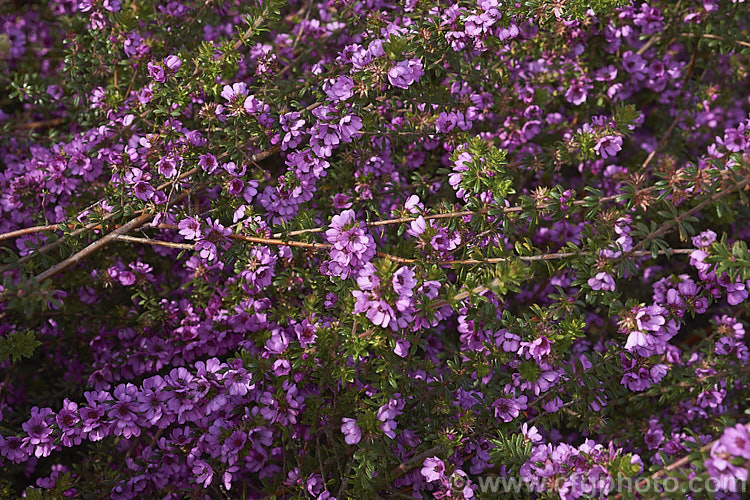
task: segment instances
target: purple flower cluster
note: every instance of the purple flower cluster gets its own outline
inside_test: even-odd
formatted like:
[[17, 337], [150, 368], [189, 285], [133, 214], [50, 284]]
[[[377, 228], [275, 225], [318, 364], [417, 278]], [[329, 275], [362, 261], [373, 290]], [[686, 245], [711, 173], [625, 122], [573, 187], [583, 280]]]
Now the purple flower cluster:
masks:
[[376, 251], [374, 239], [368, 233], [364, 223], [356, 221], [354, 210], [346, 210], [332, 218], [329, 229], [325, 232], [327, 240], [332, 246], [330, 253], [330, 260], [323, 263], [320, 270], [325, 274], [346, 279], [351, 276], [358, 276], [369, 262], [375, 255]]
[[[622, 456], [622, 450], [614, 447], [612, 442], [606, 447], [587, 438], [578, 448], [565, 443], [557, 444], [535, 444], [529, 459], [521, 468], [521, 478], [537, 491], [544, 491], [544, 483], [537, 481], [541, 479], [555, 485], [556, 493], [564, 500], [595, 496], [607, 496], [615, 487], [616, 479], [609, 471], [610, 463]], [[639, 455], [631, 455], [630, 462], [639, 471], [643, 468]]]

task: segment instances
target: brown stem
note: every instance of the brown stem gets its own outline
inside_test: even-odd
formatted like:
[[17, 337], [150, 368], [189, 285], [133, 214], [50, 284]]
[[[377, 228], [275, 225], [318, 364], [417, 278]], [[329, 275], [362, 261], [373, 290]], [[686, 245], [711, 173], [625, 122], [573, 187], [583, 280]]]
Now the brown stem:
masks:
[[0, 241], [25, 235], [30, 234], [47, 231], [54, 231], [59, 229], [59, 225], [46, 225], [44, 226], [38, 226], [21, 229], [0, 234]]
[[684, 33], [680, 33], [680, 36], [685, 36], [695, 38], [702, 38], [734, 43], [744, 47], [750, 47], [750, 42], [743, 41], [739, 40], [728, 40], [725, 38], [717, 35], [711, 34], [703, 34], [699, 35], [692, 33], [682, 32]]
[[67, 119], [65, 118], [56, 118], [52, 119], [44, 120], [19, 124], [14, 127], [16, 129], [32, 129], [52, 127], [66, 123]]
[[191, 250], [195, 248], [195, 244], [187, 244], [171, 242], [160, 240], [145, 238], [135, 237], [124, 235], [118, 235], [116, 239], [120, 241], [145, 244], [156, 246], [161, 246], [170, 248], [187, 250]]
[[[482, 215], [487, 212], [481, 211], [457, 211], [447, 213], [428, 215], [422, 216], [426, 220], [449, 219], [475, 215]], [[366, 227], [375, 227], [395, 224], [408, 223], [417, 220], [420, 216], [412, 216], [382, 220], [365, 222]], [[296, 230], [286, 233], [274, 233], [273, 237], [290, 236], [294, 236], [303, 234], [318, 233], [325, 231], [327, 227], [317, 227], [306, 229]], [[515, 213], [522, 212], [525, 208], [518, 206], [501, 208], [503, 213]], [[618, 200], [621, 194], [603, 197], [597, 202], [604, 203]], [[656, 189], [652, 186], [635, 191], [635, 196], [648, 193]], [[573, 206], [582, 206], [587, 203], [585, 200], [577, 200], [572, 203]], [[540, 209], [548, 207], [549, 203], [539, 206]]]
[[152, 214], [143, 214], [116, 229], [54, 266], [46, 270], [35, 277], [34, 281], [42, 282], [52, 277], [97, 251], [116, 239], [119, 235], [124, 234], [143, 225], [152, 218]]
[[387, 480], [393, 480], [414, 468], [422, 464], [426, 458], [428, 458], [433, 455], [443, 452], [445, 446], [441, 445], [437, 445], [415, 456], [391, 470]]

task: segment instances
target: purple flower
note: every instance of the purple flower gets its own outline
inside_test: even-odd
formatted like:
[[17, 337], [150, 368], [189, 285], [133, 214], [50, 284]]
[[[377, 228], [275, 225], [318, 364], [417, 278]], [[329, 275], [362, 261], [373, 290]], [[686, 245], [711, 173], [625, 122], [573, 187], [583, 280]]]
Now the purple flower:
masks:
[[706, 271], [710, 266], [710, 264], [704, 262], [708, 255], [709, 254], [702, 250], [696, 250], [690, 253], [690, 264], [694, 267], [699, 271]]
[[521, 342], [521, 347], [527, 351], [526, 357], [527, 359], [531, 358], [539, 360], [551, 353], [551, 345], [548, 338], [543, 335], [531, 342]]
[[346, 418], [342, 418], [341, 432], [344, 434], [346, 443], [351, 445], [352, 444], [357, 444], [361, 439], [361, 430], [354, 419], [348, 418], [344, 417]]
[[658, 448], [660, 444], [664, 441], [664, 434], [661, 428], [656, 428], [652, 427], [645, 433], [644, 440], [648, 448], [648, 449], [652, 450]]
[[339, 134], [343, 142], [351, 142], [351, 140], [359, 135], [359, 131], [361, 130], [363, 125], [360, 117], [355, 115], [348, 115], [341, 118], [338, 125]]
[[[727, 443], [724, 438], [726, 434], [726, 430], [720, 439], [715, 442], [711, 449], [709, 458], [704, 462], [710, 476], [715, 479], [718, 489], [726, 491], [732, 491], [737, 490], [739, 483], [747, 481], [748, 477], [748, 469], [744, 466], [735, 465], [731, 462], [732, 458], [732, 454], [727, 447]], [[741, 448], [737, 448], [737, 443], [732, 443], [733, 439], [730, 436], [728, 440], [731, 447], [736, 450]]]
[[743, 132], [736, 128], [730, 128], [725, 131], [723, 139], [716, 140], [718, 143], [723, 144], [728, 151], [733, 152], [739, 152], [743, 150], [747, 147], [747, 140]]
[[289, 374], [291, 370], [291, 365], [289, 361], [285, 359], [277, 359], [274, 363], [272, 369], [275, 375], [278, 377], [284, 376]]
[[286, 333], [282, 330], [278, 330], [273, 333], [266, 343], [266, 349], [269, 353], [274, 354], [280, 354], [284, 352], [289, 345], [289, 338]]
[[181, 220], [178, 225], [179, 234], [190, 240], [196, 240], [200, 238], [202, 233], [201, 234], [200, 223], [195, 218], [191, 217], [186, 218]]
[[34, 450], [34, 454], [37, 458], [49, 455], [52, 451], [53, 429], [48, 425], [52, 422], [47, 418], [53, 415], [51, 408], [44, 408], [40, 409], [35, 406], [31, 410], [31, 418], [22, 424], [22, 428], [28, 435], [24, 440], [24, 444], [33, 446]]
[[157, 163], [158, 170], [160, 174], [168, 178], [174, 177], [177, 173], [177, 166], [179, 159], [172, 156], [168, 156], [160, 159]]
[[650, 346], [654, 343], [653, 338], [648, 334], [641, 331], [636, 330], [629, 333], [629, 335], [625, 347], [626, 350], [631, 351], [637, 347], [641, 347], [646, 348]]
[[267, 105], [255, 97], [255, 95], [250, 95], [244, 100], [243, 107], [247, 113], [251, 114], [255, 114], [264, 111]]
[[519, 416], [521, 410], [525, 410], [527, 406], [526, 403], [527, 399], [525, 395], [518, 398], [498, 398], [492, 405], [495, 417], [501, 419], [505, 422], [510, 422]]
[[352, 90], [354, 86], [353, 80], [347, 76], [341, 76], [335, 79], [330, 79], [325, 82], [323, 86], [323, 90], [330, 99], [335, 102], [343, 101], [349, 99], [353, 94]]
[[390, 305], [386, 302], [382, 300], [378, 300], [366, 311], [366, 317], [374, 324], [385, 328], [392, 323], [395, 317], [395, 314]]
[[247, 434], [241, 430], [235, 430], [224, 442], [221, 448], [221, 455], [224, 462], [233, 463], [237, 460], [237, 456], [247, 442]]
[[220, 95], [227, 101], [231, 103], [247, 95], [247, 85], [243, 82], [237, 82], [231, 86], [225, 85]]
[[192, 469], [193, 474], [197, 477], [197, 483], [202, 484], [204, 488], [207, 488], [212, 481], [213, 477], [213, 470], [207, 462], [203, 460], [198, 460], [193, 464]]
[[577, 106], [583, 104], [587, 99], [588, 95], [588, 91], [592, 89], [592, 85], [582, 82], [574, 82], [568, 89], [565, 94], [565, 97], [568, 102]]
[[608, 273], [604, 272], [599, 272], [593, 277], [588, 280], [588, 285], [594, 290], [615, 291], [615, 283], [612, 277]]
[[389, 82], [394, 86], [399, 88], [406, 89], [413, 83], [419, 80], [420, 77], [424, 74], [422, 64], [419, 59], [410, 59], [412, 60], [402, 61], [396, 64], [388, 73]]
[[121, 6], [121, 1], [119, 0], [104, 0], [103, 5], [104, 8], [108, 11], [113, 12], [117, 12], [120, 10]]
[[665, 324], [666, 320], [665, 318], [666, 310], [660, 306], [656, 305], [638, 309], [635, 317], [637, 326], [639, 330], [656, 332]]
[[199, 253], [200, 257], [208, 261], [214, 260], [218, 255], [218, 247], [225, 248], [229, 243], [227, 238], [232, 232], [219, 223], [218, 219], [212, 220], [208, 218], [208, 229], [206, 233], [196, 244], [196, 249]]
[[24, 450], [22, 438], [15, 436], [6, 436], [0, 435], [0, 454], [9, 460], [14, 463], [22, 463], [29, 459], [28, 453]]
[[211, 154], [200, 155], [198, 164], [204, 171], [210, 174], [214, 172], [219, 166], [217, 159]]
[[112, 421], [113, 425], [113, 433], [118, 436], [121, 435], [126, 439], [139, 436], [141, 431], [137, 424], [138, 416], [137, 412], [139, 407], [137, 400], [138, 394], [138, 388], [132, 384], [119, 384], [114, 390], [113, 395], [116, 401], [108, 412], [108, 415]]
[[66, 398], [63, 403], [63, 407], [58, 413], [55, 419], [62, 434], [62, 445], [68, 447], [81, 444], [82, 434], [80, 426], [75, 425], [81, 421], [78, 411], [78, 405], [74, 402], [72, 402]]
[[[623, 54], [623, 66], [628, 73], [640, 73], [644, 71], [646, 66], [645, 60], [639, 54], [628, 51]], [[643, 78], [642, 74], [639, 78]]]
[[400, 357], [404, 358], [408, 355], [410, 346], [411, 345], [409, 341], [404, 339], [400, 339], [396, 341], [396, 345], [394, 349], [394, 353]]
[[304, 319], [302, 323], [295, 325], [294, 330], [297, 337], [302, 347], [305, 348], [315, 343], [316, 338], [317, 324], [315, 323], [310, 323], [309, 319]]
[[693, 245], [697, 248], [705, 248], [711, 246], [716, 240], [716, 233], [711, 230], [707, 230], [692, 238]]
[[152, 425], [167, 426], [172, 422], [173, 418], [164, 418], [167, 412], [166, 405], [168, 394], [164, 389], [166, 384], [163, 378], [157, 375], [144, 380], [142, 388], [137, 397], [138, 404], [137, 409], [143, 419]]
[[621, 136], [613, 136], [606, 136], [600, 139], [594, 147], [595, 152], [601, 156], [604, 159], [615, 156], [622, 148], [623, 141]]
[[160, 83], [164, 83], [166, 79], [164, 69], [160, 63], [149, 62], [147, 66], [149, 75], [155, 82]]
[[726, 447], [727, 452], [734, 456], [738, 456], [750, 461], [750, 437], [748, 434], [747, 428], [742, 424], [738, 424], [734, 427], [730, 427], [725, 429], [720, 439], [722, 444]]
[[392, 282], [394, 291], [400, 296], [411, 297], [413, 294], [413, 290], [417, 283], [414, 272], [410, 267], [402, 266], [393, 275]]
[[436, 456], [431, 458], [426, 458], [423, 463], [423, 466], [420, 472], [427, 482], [432, 482], [440, 480], [444, 478], [445, 468], [444, 462]]
[[394, 394], [395, 397], [390, 399], [388, 403], [380, 407], [377, 414], [377, 419], [381, 421], [380, 428], [386, 436], [394, 440], [396, 436], [394, 431], [397, 426], [395, 419], [397, 416], [401, 414], [404, 407], [404, 401], [400, 398], [400, 394]]
[[168, 55], [164, 60], [164, 64], [166, 68], [175, 73], [181, 66], [181, 60], [177, 56], [173, 55]]
[[241, 367], [235, 370], [230, 370], [225, 373], [223, 377], [224, 385], [229, 395], [236, 396], [245, 396], [250, 390], [254, 389], [255, 385], [252, 381], [252, 376], [248, 371]]

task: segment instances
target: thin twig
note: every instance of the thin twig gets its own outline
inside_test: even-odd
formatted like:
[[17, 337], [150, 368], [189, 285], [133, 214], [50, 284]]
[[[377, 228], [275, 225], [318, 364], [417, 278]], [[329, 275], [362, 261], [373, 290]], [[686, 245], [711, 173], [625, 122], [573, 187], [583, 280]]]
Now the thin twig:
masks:
[[402, 475], [412, 469], [422, 464], [427, 457], [441, 453], [444, 449], [444, 445], [437, 445], [415, 456], [391, 470], [390, 474], [387, 476], [388, 480], [392, 480]]
[[119, 235], [115, 238], [119, 241], [122, 241], [136, 243], [146, 244], [156, 246], [161, 246], [169, 248], [188, 250], [192, 250], [196, 248], [194, 244], [188, 244], [171, 242], [160, 240], [145, 238], [135, 237], [124, 235]]
[[67, 122], [67, 118], [55, 118], [53, 119], [43, 120], [25, 123], [19, 124], [14, 127], [14, 129], [31, 129], [52, 127], [63, 124]]
[[[421, 216], [426, 220], [451, 219], [467, 216], [482, 215], [487, 213], [486, 211], [457, 211], [453, 212]], [[366, 227], [375, 227], [396, 224], [409, 223], [417, 220], [421, 215], [374, 221], [365, 222]], [[274, 233], [273, 237], [292, 236], [324, 232], [327, 227], [317, 227], [313, 228], [296, 230], [285, 233]], [[525, 207], [515, 206], [510, 207], [498, 208], [505, 214], [522, 212]], [[618, 194], [599, 198], [598, 203], [605, 203], [618, 200], [623, 194]], [[652, 186], [635, 191], [634, 196], [648, 193], [656, 189]], [[588, 203], [586, 200], [577, 200], [571, 203], [572, 206], [582, 206]], [[543, 204], [536, 208], [540, 209], [547, 208], [550, 204]]]
[[55, 231], [60, 229], [58, 225], [46, 225], [42, 226], [38, 226], [21, 229], [0, 234], [0, 241], [17, 237], [25, 235], [30, 234], [47, 231]]
[[[484, 259], [447, 260], [434, 262], [439, 265], [460, 265], [491, 264], [519, 260], [527, 262], [547, 261], [579, 256], [587, 255], [591, 252], [559, 252], [557, 253], [528, 256], [496, 257]], [[239, 234], [230, 234], [227, 238], [253, 243], [266, 245], [295, 247], [313, 250], [329, 250], [334, 246], [326, 243], [307, 242], [250, 236]], [[155, 239], [120, 236], [119, 240], [182, 249], [194, 249], [196, 245], [169, 242]], [[415, 263], [418, 259], [407, 258], [381, 252], [375, 255], [400, 263]], [[688, 254], [692, 253], [695, 249], [668, 249], [658, 251], [657, 255]], [[163, 223], [155, 226], [159, 229], [176, 230], [178, 225]], [[648, 256], [653, 255], [651, 251], [634, 252], [633, 256]]]
[[703, 34], [699, 35], [692, 33], [684, 32], [679, 34], [682, 36], [686, 36], [696, 38], [702, 38], [734, 43], [744, 47], [750, 47], [750, 42], [743, 41], [739, 40], [729, 40], [723, 37], [717, 35], [711, 34]]

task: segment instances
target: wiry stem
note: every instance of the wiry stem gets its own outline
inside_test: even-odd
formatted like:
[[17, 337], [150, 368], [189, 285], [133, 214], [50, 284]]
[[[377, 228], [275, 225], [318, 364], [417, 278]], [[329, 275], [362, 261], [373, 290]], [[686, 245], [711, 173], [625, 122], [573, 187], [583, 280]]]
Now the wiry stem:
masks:
[[[460, 265], [491, 264], [518, 260], [526, 262], [533, 262], [554, 260], [579, 256], [587, 255], [591, 252], [560, 252], [556, 253], [527, 256], [497, 257], [483, 259], [443, 260], [434, 262], [439, 265]], [[307, 242], [250, 236], [239, 234], [229, 234], [227, 238], [251, 243], [276, 246], [285, 246], [317, 250], [329, 250], [334, 246], [326, 243]], [[179, 249], [195, 249], [196, 244], [177, 243], [154, 239], [126, 236], [118, 236], [118, 240]], [[419, 259], [407, 258], [381, 252], [377, 252], [377, 256], [401, 263], [414, 263]], [[669, 249], [657, 251], [657, 255], [684, 255], [692, 253], [695, 249]], [[160, 224], [155, 227], [161, 229], [176, 230], [179, 226], [172, 224]], [[634, 252], [634, 256], [648, 256], [653, 255], [651, 251]]]

